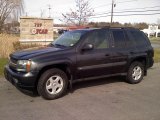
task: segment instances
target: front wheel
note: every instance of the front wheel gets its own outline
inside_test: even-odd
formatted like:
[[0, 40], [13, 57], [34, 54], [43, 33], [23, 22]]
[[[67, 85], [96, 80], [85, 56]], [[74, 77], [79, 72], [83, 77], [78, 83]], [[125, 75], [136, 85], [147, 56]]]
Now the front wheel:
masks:
[[131, 84], [136, 84], [140, 82], [141, 82], [144, 76], [144, 65], [142, 63], [138, 62], [133, 62], [130, 66], [128, 70], [127, 77], [127, 82]]
[[37, 87], [38, 92], [43, 98], [51, 100], [58, 98], [62, 96], [66, 93], [68, 84], [68, 80], [66, 74], [61, 70], [54, 68], [56, 69], [50, 69], [43, 73], [39, 80]]

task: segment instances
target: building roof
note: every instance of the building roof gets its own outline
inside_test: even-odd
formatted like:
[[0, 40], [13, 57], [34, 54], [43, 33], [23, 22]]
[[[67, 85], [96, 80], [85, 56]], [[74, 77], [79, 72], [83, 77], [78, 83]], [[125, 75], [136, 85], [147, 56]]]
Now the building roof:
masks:
[[20, 19], [36, 19], [49, 20], [54, 20], [51, 18], [45, 18], [37, 17], [33, 17], [23, 16], [25, 17], [20, 17]]

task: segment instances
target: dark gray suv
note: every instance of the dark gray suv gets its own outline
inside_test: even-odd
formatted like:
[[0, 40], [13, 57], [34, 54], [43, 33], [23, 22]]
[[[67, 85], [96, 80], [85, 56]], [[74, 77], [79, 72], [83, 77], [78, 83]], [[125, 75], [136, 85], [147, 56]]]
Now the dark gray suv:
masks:
[[30, 90], [37, 90], [40, 95], [46, 99], [55, 99], [63, 96], [66, 92], [69, 85], [71, 88], [74, 82], [98, 78], [120, 75], [126, 76], [126, 80], [128, 83], [135, 84], [140, 82], [147, 73], [147, 69], [151, 67], [154, 62], [153, 60], [154, 52], [150, 42], [143, 32], [133, 28], [103, 28], [99, 29], [86, 29], [71, 31], [65, 33], [47, 47], [37, 48], [33, 50], [25, 50], [14, 53], [10, 55], [10, 60], [8, 64], [5, 68], [4, 72], [6, 79], [18, 87]]

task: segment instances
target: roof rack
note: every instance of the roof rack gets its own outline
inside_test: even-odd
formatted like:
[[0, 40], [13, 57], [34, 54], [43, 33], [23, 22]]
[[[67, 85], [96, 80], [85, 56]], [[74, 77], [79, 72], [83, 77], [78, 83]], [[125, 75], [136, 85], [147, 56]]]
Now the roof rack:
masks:
[[125, 28], [130, 29], [137, 29], [133, 27], [120, 27], [123, 29], [127, 29]]
[[109, 28], [114, 29], [130, 29], [139, 30], [139, 29], [132, 27], [113, 27], [109, 26], [105, 26], [100, 29], [105, 29]]
[[129, 29], [136, 29], [133, 27], [112, 27], [110, 28], [115, 28], [124, 29], [128, 28]]
[[111, 27], [109, 26], [106, 26], [102, 27], [102, 29], [109, 28]]

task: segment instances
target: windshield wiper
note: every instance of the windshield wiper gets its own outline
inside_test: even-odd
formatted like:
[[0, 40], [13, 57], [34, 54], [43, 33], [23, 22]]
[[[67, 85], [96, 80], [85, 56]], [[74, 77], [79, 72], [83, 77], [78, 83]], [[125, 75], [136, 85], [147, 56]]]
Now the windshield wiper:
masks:
[[56, 46], [52, 43], [48, 44], [49, 47], [54, 47]]
[[67, 47], [67, 46], [59, 44], [53, 44], [57, 47]]

